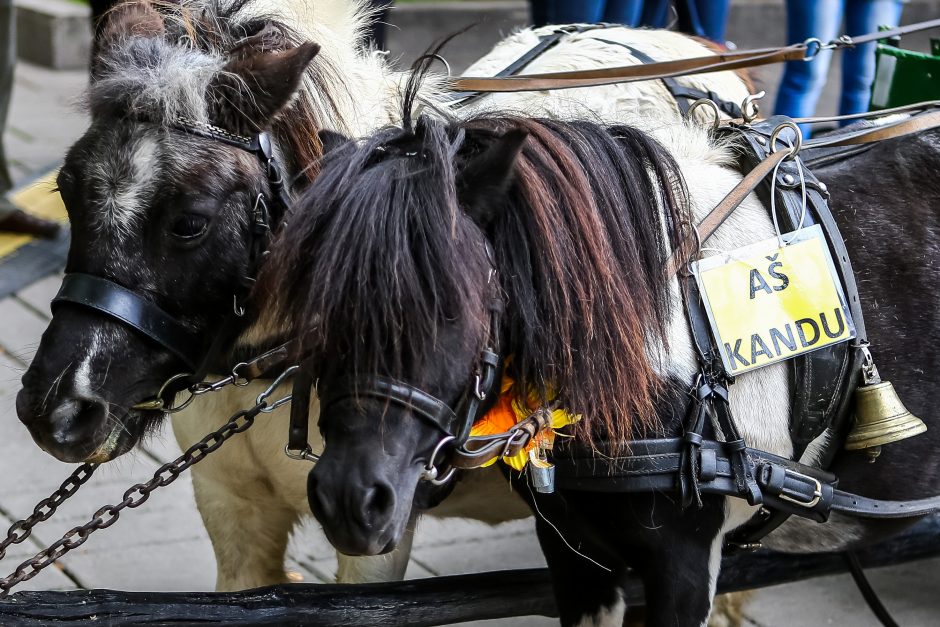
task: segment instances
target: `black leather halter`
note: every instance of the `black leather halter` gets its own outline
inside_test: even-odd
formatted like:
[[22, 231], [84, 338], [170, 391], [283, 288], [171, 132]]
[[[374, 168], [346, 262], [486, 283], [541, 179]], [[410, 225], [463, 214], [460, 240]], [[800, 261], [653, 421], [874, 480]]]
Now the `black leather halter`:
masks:
[[191, 376], [174, 378], [172, 387], [166, 386], [165, 392], [169, 396], [202, 379], [213, 365], [214, 361], [237, 334], [243, 323], [240, 319], [244, 313], [243, 302], [251, 290], [262, 256], [268, 247], [272, 225], [283, 218], [289, 205], [289, 198], [279, 164], [275, 160], [270, 136], [264, 131], [253, 137], [238, 136], [212, 125], [184, 119], [171, 128], [175, 130], [223, 143], [257, 155], [269, 183], [270, 196], [260, 193], [247, 209], [250, 225], [248, 234], [249, 262], [247, 275], [239, 292], [234, 295], [233, 310], [208, 343], [182, 322], [142, 295], [105, 277], [82, 273], [70, 273], [65, 276], [59, 291], [52, 302], [53, 311], [65, 304], [77, 305], [95, 310], [132, 328], [140, 334], [166, 349], [182, 362]]
[[[473, 375], [457, 403], [453, 406], [406, 382], [383, 376], [346, 377], [333, 380], [323, 387], [328, 389], [320, 398], [322, 417], [330, 406], [345, 399], [373, 398], [405, 408], [417, 418], [441, 431], [442, 437], [431, 456], [422, 478], [437, 484], [445, 483], [455, 473], [453, 468], [439, 479], [435, 458], [447, 444], [458, 447], [467, 441], [473, 424], [499, 392], [501, 361], [499, 340], [505, 304], [500, 294], [492, 248], [487, 241], [486, 248], [491, 267], [488, 279], [488, 287], [491, 292], [487, 305], [489, 320], [486, 345], [481, 351]], [[313, 377], [309, 368], [304, 368], [295, 376], [288, 445], [286, 449], [288, 456], [315, 461], [319, 457], [311, 452], [308, 440], [308, 398]]]

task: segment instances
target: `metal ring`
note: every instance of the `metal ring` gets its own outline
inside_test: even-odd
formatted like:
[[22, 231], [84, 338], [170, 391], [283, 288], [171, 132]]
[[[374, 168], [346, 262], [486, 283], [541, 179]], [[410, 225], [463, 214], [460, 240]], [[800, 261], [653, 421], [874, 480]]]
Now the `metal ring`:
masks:
[[436, 457], [444, 446], [449, 443], [457, 439], [453, 436], [448, 435], [440, 440], [433, 450], [425, 467], [420, 475], [420, 479], [429, 481], [436, 485], [440, 485], [446, 482], [453, 476], [454, 472], [453, 468], [441, 479], [437, 479], [439, 471], [435, 465]]
[[701, 98], [693, 102], [690, 106], [686, 114], [686, 119], [694, 122], [693, 115], [696, 109], [701, 106], [709, 106], [713, 113], [713, 117], [712, 130], [717, 130], [720, 122], [720, 111], [718, 106], [715, 102], [708, 98]]
[[451, 67], [446, 59], [442, 55], [434, 53], [434, 54], [427, 55], [427, 58], [435, 59], [440, 61], [444, 65], [447, 72], [448, 77], [452, 76], [452, 72]]
[[[190, 388], [188, 391], [190, 395], [185, 401], [178, 405], [167, 407], [166, 405], [160, 410], [166, 413], [176, 413], [188, 407], [195, 399], [197, 395]], [[179, 373], [169, 378], [160, 388], [156, 396], [157, 399], [163, 399], [165, 391], [170, 384], [177, 380], [191, 376], [191, 373]]]
[[755, 94], [751, 94], [745, 97], [741, 105], [742, 118], [745, 124], [750, 124], [759, 117], [759, 108], [757, 101], [765, 97], [767, 92], [763, 90]]
[[794, 130], [796, 137], [796, 143], [790, 146], [790, 153], [787, 155], [786, 160], [793, 160], [801, 150], [803, 141], [802, 132], [798, 125], [790, 119], [779, 124], [771, 133], [769, 139], [769, 151], [772, 153], [776, 152], [776, 142], [779, 138], [780, 133], [786, 128], [790, 128]]
[[[812, 61], [824, 47], [824, 43], [818, 38], [812, 37], [805, 40], [803, 44], [806, 48], [806, 52], [803, 61]], [[811, 44], [816, 44], [816, 48], [810, 48]]]

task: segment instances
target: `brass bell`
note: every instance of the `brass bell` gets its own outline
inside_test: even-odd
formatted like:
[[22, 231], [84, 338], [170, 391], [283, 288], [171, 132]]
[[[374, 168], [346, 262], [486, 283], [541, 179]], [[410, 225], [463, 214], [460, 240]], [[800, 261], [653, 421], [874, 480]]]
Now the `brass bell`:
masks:
[[882, 381], [867, 349], [863, 348], [865, 352], [865, 362], [863, 366], [864, 383], [855, 391], [855, 424], [845, 442], [845, 450], [867, 450], [870, 459], [873, 463], [880, 453], [882, 445], [902, 440], [924, 432], [928, 429], [923, 421], [912, 414], [903, 404], [890, 381]]

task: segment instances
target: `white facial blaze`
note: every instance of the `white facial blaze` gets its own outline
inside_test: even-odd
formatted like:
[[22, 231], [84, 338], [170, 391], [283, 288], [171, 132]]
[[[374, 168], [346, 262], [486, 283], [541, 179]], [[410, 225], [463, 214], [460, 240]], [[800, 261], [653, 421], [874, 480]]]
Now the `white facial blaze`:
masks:
[[94, 389], [91, 378], [92, 372], [92, 363], [99, 351], [102, 341], [101, 332], [93, 329], [88, 349], [82, 360], [76, 370], [73, 381], [74, 393], [85, 398], [89, 398], [93, 396]]
[[153, 193], [159, 162], [159, 144], [153, 137], [144, 136], [134, 141], [127, 143], [109, 155], [103, 155], [102, 159], [93, 169], [91, 173], [94, 184], [100, 194], [101, 204], [96, 219], [98, 228], [110, 231], [121, 239], [126, 239], [134, 235], [136, 226], [146, 218], [148, 205]]

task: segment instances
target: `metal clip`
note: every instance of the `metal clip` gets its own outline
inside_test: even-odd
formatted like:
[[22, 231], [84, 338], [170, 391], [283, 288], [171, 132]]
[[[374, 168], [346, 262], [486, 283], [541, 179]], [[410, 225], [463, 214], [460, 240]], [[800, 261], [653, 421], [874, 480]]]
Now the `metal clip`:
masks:
[[278, 376], [266, 390], [259, 394], [256, 400], [256, 405], [265, 405], [259, 410], [263, 413], [271, 413], [281, 406], [289, 402], [292, 398], [289, 393], [271, 404], [267, 404], [267, 399], [289, 378], [300, 368], [297, 364], [288, 368]]
[[284, 450], [286, 456], [292, 459], [303, 461], [307, 461], [315, 464], [320, 459], [320, 455], [313, 453], [312, 449], [309, 445], [302, 449], [292, 449], [288, 443]]
[[543, 450], [539, 448], [529, 452], [529, 476], [532, 487], [539, 493], [550, 494], [555, 491], [555, 467], [552, 463], [548, 461]]
[[765, 97], [767, 92], [763, 90], [755, 94], [751, 94], [745, 97], [741, 105], [742, 118], [745, 124], [749, 125], [759, 117], [759, 108], [757, 101]]

